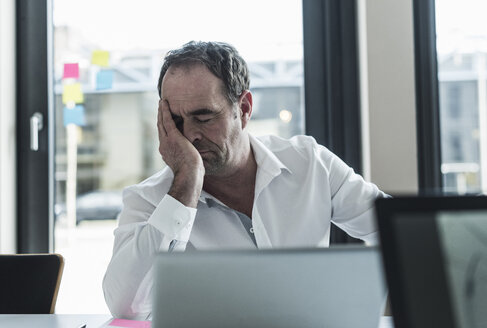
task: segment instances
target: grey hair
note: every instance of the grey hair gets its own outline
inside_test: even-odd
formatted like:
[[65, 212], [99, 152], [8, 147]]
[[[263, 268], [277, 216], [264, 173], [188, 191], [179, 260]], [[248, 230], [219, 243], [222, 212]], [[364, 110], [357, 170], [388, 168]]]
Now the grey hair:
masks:
[[163, 78], [170, 66], [189, 66], [195, 63], [202, 63], [217, 77], [222, 80], [225, 90], [223, 90], [230, 103], [235, 104], [238, 100], [243, 91], [248, 90], [250, 82], [248, 67], [244, 59], [240, 56], [238, 52], [232, 45], [222, 42], [212, 42], [190, 41], [178, 49], [170, 50], [166, 55], [161, 69], [157, 87], [160, 97]]

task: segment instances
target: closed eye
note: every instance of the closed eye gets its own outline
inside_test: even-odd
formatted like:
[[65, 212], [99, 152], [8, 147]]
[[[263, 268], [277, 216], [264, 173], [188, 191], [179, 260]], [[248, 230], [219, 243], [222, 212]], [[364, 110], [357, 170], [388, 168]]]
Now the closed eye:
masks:
[[205, 123], [210, 121], [211, 119], [212, 118], [208, 119], [203, 119], [195, 118], [195, 121], [199, 123]]
[[215, 117], [215, 111], [205, 108], [201, 108], [191, 112], [191, 115], [194, 119], [196, 123], [207, 123]]

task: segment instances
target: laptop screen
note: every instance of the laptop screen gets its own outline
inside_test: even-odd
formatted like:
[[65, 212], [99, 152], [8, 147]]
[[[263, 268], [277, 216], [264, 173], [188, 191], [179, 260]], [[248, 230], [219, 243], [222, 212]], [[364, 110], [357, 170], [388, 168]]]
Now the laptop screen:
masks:
[[472, 211], [459, 211], [455, 213], [444, 211], [438, 213], [436, 217], [440, 243], [443, 253], [446, 276], [450, 291], [452, 305], [457, 317], [457, 321], [460, 327], [487, 327], [487, 210]]
[[485, 327], [487, 322], [487, 247], [487, 197], [401, 197], [399, 198], [378, 200], [376, 206], [385, 266], [395, 324], [397, 328], [404, 327]]

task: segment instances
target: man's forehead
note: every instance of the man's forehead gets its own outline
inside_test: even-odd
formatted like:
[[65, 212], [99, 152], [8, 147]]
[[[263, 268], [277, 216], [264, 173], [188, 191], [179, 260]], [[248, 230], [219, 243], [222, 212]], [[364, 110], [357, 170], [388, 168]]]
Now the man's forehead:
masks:
[[173, 114], [178, 114], [182, 112], [186, 114], [194, 110], [199, 109], [206, 108], [211, 109], [214, 105], [208, 98], [204, 97], [194, 97], [176, 98], [168, 97], [170, 98], [163, 99], [168, 101], [170, 109]]
[[215, 76], [203, 65], [203, 64], [199, 64], [188, 71], [180, 71], [177, 66], [171, 72], [172, 65], [168, 70], [163, 80], [161, 91], [162, 99], [167, 100], [171, 110], [175, 115], [185, 114], [193, 110], [205, 108], [210, 109], [225, 106], [227, 101], [223, 91], [223, 82]]
[[181, 94], [173, 95], [167, 95], [163, 94], [163, 99], [167, 100], [174, 104], [178, 103], [179, 104], [190, 101], [199, 102], [206, 102], [210, 101], [210, 97], [206, 95], [197, 95], [193, 93], [179, 93]]

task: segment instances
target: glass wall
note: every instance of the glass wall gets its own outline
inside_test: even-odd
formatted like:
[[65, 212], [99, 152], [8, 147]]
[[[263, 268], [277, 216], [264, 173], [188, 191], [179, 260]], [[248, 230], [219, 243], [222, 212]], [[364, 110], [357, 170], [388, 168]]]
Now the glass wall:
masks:
[[121, 208], [121, 190], [126, 186], [140, 182], [164, 167], [158, 148], [156, 122], [158, 98], [156, 86], [162, 60], [166, 52], [191, 40], [224, 41], [233, 44], [249, 64], [254, 101], [253, 116], [248, 128], [253, 135], [274, 134], [286, 137], [304, 133], [302, 17], [301, 1], [253, 0], [242, 2], [223, 0], [200, 1], [196, 0], [170, 1], [146, 0], [134, 2], [124, 2], [112, 0], [96, 1], [54, 0], [54, 18], [55, 136], [55, 251], [66, 257], [66, 265], [57, 305], [56, 313], [108, 313], [101, 290], [101, 281], [111, 255], [116, 218]]
[[436, 18], [440, 111], [442, 164], [441, 169], [443, 177], [444, 191], [463, 194], [470, 193], [487, 192], [487, 25], [484, 14], [487, 10], [487, 2], [483, 0], [467, 0], [463, 1], [447, 0], [436, 0]]

